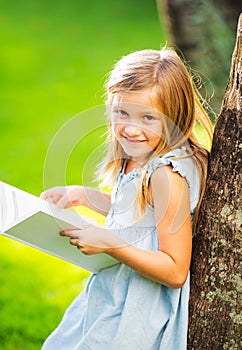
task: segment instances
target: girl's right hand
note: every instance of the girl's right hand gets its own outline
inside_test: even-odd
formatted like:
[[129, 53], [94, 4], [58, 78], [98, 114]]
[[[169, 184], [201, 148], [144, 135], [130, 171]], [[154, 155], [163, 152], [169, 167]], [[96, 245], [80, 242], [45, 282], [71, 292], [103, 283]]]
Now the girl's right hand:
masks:
[[72, 206], [76, 206], [83, 205], [84, 203], [85, 194], [84, 187], [80, 186], [56, 186], [58, 187], [51, 188], [41, 193], [40, 198], [46, 200], [55, 204], [59, 207], [62, 208], [67, 208]]

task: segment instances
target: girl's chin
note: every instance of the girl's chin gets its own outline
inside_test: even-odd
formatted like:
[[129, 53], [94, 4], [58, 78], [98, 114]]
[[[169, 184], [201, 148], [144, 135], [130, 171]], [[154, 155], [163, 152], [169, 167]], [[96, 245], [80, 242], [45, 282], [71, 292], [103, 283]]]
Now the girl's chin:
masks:
[[150, 156], [150, 152], [144, 155], [142, 152], [142, 154], [131, 152], [133, 153], [129, 152], [129, 153], [125, 151], [125, 152], [127, 159], [131, 159], [136, 162], [140, 164], [140, 165], [144, 164], [149, 157]]

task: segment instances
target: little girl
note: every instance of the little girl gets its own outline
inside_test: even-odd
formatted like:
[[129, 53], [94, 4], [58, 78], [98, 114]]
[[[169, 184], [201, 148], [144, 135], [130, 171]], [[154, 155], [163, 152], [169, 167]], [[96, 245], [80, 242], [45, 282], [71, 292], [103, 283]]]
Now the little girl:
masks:
[[43, 192], [42, 197], [64, 208], [76, 205], [84, 205], [106, 215], [105, 227], [90, 224], [81, 230], [62, 230], [61, 235], [70, 237], [70, 243], [86, 254], [106, 253], [120, 261], [116, 265], [102, 270], [97, 274], [92, 274], [85, 289], [68, 308], [61, 323], [43, 344], [43, 350], [159, 350], [185, 350], [187, 335], [189, 288], [189, 269], [192, 247], [192, 225], [196, 221], [199, 206], [205, 185], [208, 152], [199, 143], [194, 134], [194, 125], [197, 119], [212, 138], [212, 128], [207, 115], [199, 101], [190, 76], [185, 66], [174, 50], [166, 48], [159, 51], [147, 50], [135, 52], [124, 57], [116, 64], [107, 81], [107, 106], [110, 128], [107, 154], [101, 166], [101, 178], [109, 178], [113, 184], [113, 191], [111, 196], [98, 190], [80, 186], [57, 187]]

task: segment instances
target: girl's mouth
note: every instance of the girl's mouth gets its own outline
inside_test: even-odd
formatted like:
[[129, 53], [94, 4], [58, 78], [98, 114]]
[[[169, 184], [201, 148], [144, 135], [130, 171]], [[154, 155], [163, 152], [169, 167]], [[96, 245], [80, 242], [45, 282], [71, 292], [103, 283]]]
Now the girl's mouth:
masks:
[[130, 138], [129, 138], [125, 136], [122, 137], [128, 142], [132, 144], [137, 144], [145, 142], [147, 140], [142, 139], [138, 140], [140, 139]]

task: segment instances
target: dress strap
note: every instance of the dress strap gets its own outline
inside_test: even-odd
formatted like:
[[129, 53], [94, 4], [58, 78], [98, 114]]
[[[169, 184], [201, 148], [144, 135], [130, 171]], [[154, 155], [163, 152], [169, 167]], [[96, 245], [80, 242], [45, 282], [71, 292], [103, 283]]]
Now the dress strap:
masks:
[[186, 179], [190, 190], [190, 195], [191, 213], [195, 210], [198, 202], [200, 189], [200, 178], [197, 167], [196, 162], [193, 156], [190, 156], [188, 152], [185, 147], [173, 150], [167, 153], [161, 157], [157, 157], [152, 159], [148, 167], [146, 179], [148, 185], [150, 181], [152, 175], [154, 171], [158, 168], [162, 166], [171, 166], [173, 172], [176, 172]]

